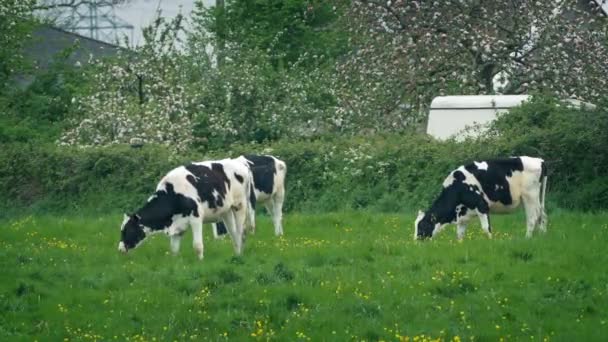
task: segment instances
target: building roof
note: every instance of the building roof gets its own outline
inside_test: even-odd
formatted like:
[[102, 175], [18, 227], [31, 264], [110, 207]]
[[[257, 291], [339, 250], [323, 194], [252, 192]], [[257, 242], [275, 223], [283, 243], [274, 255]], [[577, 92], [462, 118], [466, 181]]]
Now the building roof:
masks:
[[29, 42], [25, 44], [24, 52], [24, 56], [31, 61], [39, 68], [47, 68], [54, 59], [57, 54], [68, 48], [76, 46], [68, 58], [69, 63], [74, 63], [79, 62], [83, 64], [87, 62], [91, 56], [94, 58], [101, 58], [115, 55], [120, 51], [129, 51], [119, 46], [70, 32], [54, 27], [46, 25], [41, 25], [33, 31], [32, 36]]

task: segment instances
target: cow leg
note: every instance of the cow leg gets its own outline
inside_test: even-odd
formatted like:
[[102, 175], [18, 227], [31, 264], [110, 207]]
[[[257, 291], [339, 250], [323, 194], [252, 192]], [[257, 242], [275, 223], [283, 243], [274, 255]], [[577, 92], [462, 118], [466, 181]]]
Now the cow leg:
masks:
[[218, 239], [219, 237], [217, 224], [215, 223], [211, 223], [212, 231], [214, 238], [214, 239]]
[[[522, 198], [526, 214], [526, 221], [527, 227], [526, 234], [526, 238], [532, 237], [535, 227], [539, 221], [543, 219], [542, 216], [539, 196], [534, 194], [529, 194], [522, 196]], [[545, 227], [540, 229], [545, 230]]]
[[223, 238], [227, 233], [227, 230], [225, 225], [223, 221], [219, 221], [217, 222], [211, 223], [213, 234], [215, 239]]
[[457, 206], [456, 211], [457, 220], [456, 218], [457, 230], [457, 236], [458, 240], [462, 240], [464, 237], [466, 231], [467, 225], [471, 217], [471, 216], [475, 214], [469, 209], [464, 206]]
[[[271, 197], [264, 203], [266, 208], [269, 215], [273, 221], [273, 227], [274, 225], [274, 199]], [[275, 235], [276, 233], [276, 226], [275, 228]]]
[[275, 236], [279, 236], [283, 235], [282, 218], [282, 208], [284, 200], [283, 194], [277, 193], [271, 198], [267, 205], [268, 210], [272, 217], [273, 223], [275, 230]]
[[240, 255], [242, 247], [242, 230], [237, 229], [236, 225], [234, 212], [231, 209], [228, 213], [223, 216], [223, 221], [226, 226], [227, 230], [231, 237], [233, 243], [233, 247], [236, 255]]
[[539, 228], [542, 233], [546, 233], [547, 221], [547, 215], [543, 207], [542, 209], [541, 207], [540, 211]]
[[180, 234], [170, 235], [170, 246], [171, 252], [175, 255], [179, 252], [181, 241], [183, 234], [184, 233]]
[[[202, 260], [204, 255], [203, 253], [204, 249], [203, 242], [203, 219], [201, 214], [200, 217], [191, 216], [190, 223], [191, 227], [193, 236], [193, 247], [199, 259]], [[203, 211], [199, 209], [199, 214]]]
[[466, 231], [467, 223], [465, 222], [458, 222], [457, 225], [457, 236], [458, 240], [462, 240], [464, 237]]
[[245, 206], [240, 208], [233, 210], [234, 215], [233, 215], [235, 222], [235, 228], [238, 234], [239, 240], [238, 239], [239, 245], [238, 243], [237, 255], [241, 255], [243, 247], [245, 235], [244, 236], [245, 230], [245, 226], [247, 219], [247, 215], [249, 215], [247, 207]]
[[484, 212], [477, 210], [478, 217], [479, 217], [482, 229], [485, 231], [489, 238], [492, 238], [491, 226], [490, 223], [489, 214], [488, 212]]
[[[245, 225], [244, 229], [249, 231], [252, 233], [250, 234], [255, 234], [256, 230], [256, 223], [255, 219], [256, 213], [256, 202], [255, 198], [252, 200], [250, 196], [249, 201], [250, 205], [248, 206], [246, 210], [247, 212]], [[254, 197], [256, 195], [250, 195]]]
[[252, 235], [255, 235], [256, 229], [255, 218], [255, 214], [253, 214], [252, 216], [251, 211], [253, 211], [248, 209], [248, 214], [247, 219], [245, 225], [245, 229], [243, 230], [251, 232]]

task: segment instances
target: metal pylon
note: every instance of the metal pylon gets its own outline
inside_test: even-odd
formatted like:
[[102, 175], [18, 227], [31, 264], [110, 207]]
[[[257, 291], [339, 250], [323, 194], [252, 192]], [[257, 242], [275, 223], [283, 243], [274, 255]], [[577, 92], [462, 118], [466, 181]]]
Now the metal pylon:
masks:
[[62, 29], [95, 39], [111, 43], [116, 43], [125, 35], [132, 40], [134, 26], [124, 20], [116, 16], [114, 10], [116, 4], [121, 2], [116, 0], [44, 0], [45, 5], [49, 8], [41, 14], [50, 20], [58, 27]]

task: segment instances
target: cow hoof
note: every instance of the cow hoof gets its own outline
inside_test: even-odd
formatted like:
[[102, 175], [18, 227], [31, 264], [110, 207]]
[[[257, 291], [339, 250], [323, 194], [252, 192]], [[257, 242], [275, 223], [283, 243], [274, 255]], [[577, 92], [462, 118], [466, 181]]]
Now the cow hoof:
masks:
[[204, 254], [203, 250], [203, 246], [201, 245], [195, 245], [194, 248], [197, 256], [199, 260], [202, 260], [203, 258], [203, 254]]

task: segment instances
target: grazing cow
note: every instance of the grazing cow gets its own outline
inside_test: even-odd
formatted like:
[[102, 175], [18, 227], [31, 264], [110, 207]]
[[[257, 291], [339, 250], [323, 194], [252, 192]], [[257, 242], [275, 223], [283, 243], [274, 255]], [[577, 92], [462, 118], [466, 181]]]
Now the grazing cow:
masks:
[[252, 212], [249, 194], [253, 192], [253, 177], [247, 164], [239, 160], [225, 159], [223, 160], [198, 162], [178, 167], [170, 171], [158, 184], [155, 192], [143, 207], [133, 214], [125, 216], [121, 228], [121, 239], [118, 247], [121, 252], [126, 252], [139, 246], [147, 236], [157, 233], [166, 233], [170, 238], [170, 246], [173, 253], [178, 253], [182, 236], [190, 224], [193, 235], [193, 246], [199, 258], [203, 259], [203, 241], [202, 228], [203, 222], [214, 222], [218, 220], [225, 222], [233, 241], [234, 251], [239, 256], [242, 252], [244, 227], [248, 213]]
[[470, 218], [477, 215], [481, 222], [482, 229], [491, 237], [491, 227], [488, 213], [504, 213], [514, 211], [522, 201], [524, 206], [527, 218], [527, 228], [526, 237], [531, 237], [537, 224], [542, 232], [546, 231], [547, 218], [544, 208], [547, 174], [546, 164], [542, 159], [523, 156], [477, 162], [461, 166], [450, 173], [443, 183], [443, 188], [439, 196], [433, 203], [428, 211], [424, 212], [420, 211], [415, 222], [415, 239], [433, 237], [448, 224], [456, 222], [458, 239], [462, 239], [466, 229], [466, 225]]
[[[272, 218], [275, 231], [275, 235], [279, 236], [283, 234], [282, 222], [282, 210], [285, 194], [285, 180], [287, 168], [285, 163], [277, 158], [269, 155], [244, 155], [236, 159], [248, 164], [252, 172], [254, 181], [254, 190], [255, 198], [251, 198], [253, 202], [259, 202], [264, 204]], [[227, 233], [224, 223], [219, 221], [213, 225], [214, 236], [217, 238]], [[251, 219], [248, 221], [251, 231], [255, 233], [255, 220]]]

